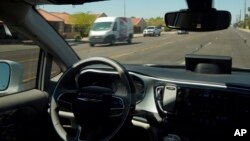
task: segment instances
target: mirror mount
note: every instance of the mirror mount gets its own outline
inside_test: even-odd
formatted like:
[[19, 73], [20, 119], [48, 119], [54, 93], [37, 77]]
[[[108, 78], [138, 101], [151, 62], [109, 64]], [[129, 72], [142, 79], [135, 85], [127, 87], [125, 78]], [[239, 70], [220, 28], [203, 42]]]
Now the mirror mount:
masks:
[[193, 11], [198, 11], [207, 10], [211, 10], [213, 7], [213, 0], [186, 0], [187, 2], [188, 8]]

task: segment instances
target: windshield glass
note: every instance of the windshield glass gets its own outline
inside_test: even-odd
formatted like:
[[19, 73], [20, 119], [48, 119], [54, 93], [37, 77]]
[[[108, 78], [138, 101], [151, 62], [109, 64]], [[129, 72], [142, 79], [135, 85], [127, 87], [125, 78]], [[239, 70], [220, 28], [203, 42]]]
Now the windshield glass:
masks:
[[[121, 1], [115, 0], [107, 1], [88, 3], [79, 6], [61, 5], [57, 6], [53, 5], [43, 5], [38, 7], [38, 12], [45, 11], [56, 18], [52, 21], [50, 18], [45, 18], [65, 39], [82, 59], [84, 59], [95, 56], [104, 56], [112, 58], [124, 64], [143, 64], [172, 65], [185, 66], [185, 56], [188, 54], [209, 55], [226, 56], [232, 56], [233, 68], [250, 68], [250, 17], [250, 2], [244, 3], [244, 1], [226, 0], [214, 0], [213, 6], [218, 10], [226, 10], [230, 12], [232, 16], [231, 26], [225, 30], [209, 32], [191, 32], [189, 31], [181, 32], [177, 30], [170, 29], [165, 25], [164, 18], [165, 13], [189, 8], [185, 0], [172, 1], [164, 0], [153, 0], [145, 2], [138, 0], [125, 0]], [[94, 20], [101, 17], [127, 17], [125, 18], [119, 18], [117, 23], [110, 32], [104, 33], [91, 33], [90, 30], [105, 30], [110, 29], [112, 24], [104, 19], [102, 23], [94, 23]], [[144, 31], [147, 27], [152, 28], [152, 26], [159, 27], [159, 31], [156, 30], [148, 32]], [[82, 12], [82, 16], [78, 15]]]
[[107, 30], [111, 29], [112, 23], [113, 22], [96, 22], [98, 23], [94, 23], [93, 26], [92, 30], [94, 31], [98, 31]]
[[148, 27], [145, 29], [154, 29], [154, 27]]

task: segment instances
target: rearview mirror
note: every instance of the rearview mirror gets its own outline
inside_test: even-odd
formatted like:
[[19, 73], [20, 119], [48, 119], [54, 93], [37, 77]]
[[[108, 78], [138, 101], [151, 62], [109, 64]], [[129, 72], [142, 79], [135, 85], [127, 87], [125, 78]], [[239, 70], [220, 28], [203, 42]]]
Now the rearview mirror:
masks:
[[170, 28], [181, 30], [196, 31], [212, 31], [225, 29], [229, 27], [231, 23], [231, 16], [230, 12], [226, 11], [218, 11], [214, 9], [207, 11], [192, 11], [188, 10], [166, 13], [165, 17], [165, 21], [166, 25]]

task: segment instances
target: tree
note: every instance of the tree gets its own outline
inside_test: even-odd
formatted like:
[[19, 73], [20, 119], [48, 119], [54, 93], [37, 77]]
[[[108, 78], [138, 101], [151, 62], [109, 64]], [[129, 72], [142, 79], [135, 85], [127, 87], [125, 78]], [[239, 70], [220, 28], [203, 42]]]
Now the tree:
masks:
[[75, 29], [80, 32], [82, 37], [84, 36], [88, 36], [89, 30], [90, 32], [91, 27], [94, 22], [96, 18], [96, 16], [92, 14], [88, 13], [74, 13], [76, 14], [72, 14], [70, 18], [70, 20], [73, 24]]
[[246, 14], [245, 19], [245, 28], [250, 28], [250, 7], [248, 7], [248, 10], [249, 14]]
[[250, 16], [246, 17], [245, 22], [246, 28], [249, 28], [250, 26], [250, 17], [248, 17]]
[[165, 23], [163, 18], [161, 17], [157, 17], [155, 18], [151, 18], [147, 20], [147, 25], [150, 26], [156, 26], [160, 27], [165, 26]]

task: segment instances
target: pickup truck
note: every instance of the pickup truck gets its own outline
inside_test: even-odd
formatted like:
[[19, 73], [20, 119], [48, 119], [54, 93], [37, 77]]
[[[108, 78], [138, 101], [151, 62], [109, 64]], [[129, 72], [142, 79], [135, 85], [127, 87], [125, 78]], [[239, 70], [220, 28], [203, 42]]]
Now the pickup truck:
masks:
[[161, 34], [161, 29], [159, 27], [155, 26], [148, 26], [145, 30], [144, 28], [143, 35], [144, 37], [149, 35], [150, 36], [156, 36], [156, 35], [160, 36]]

